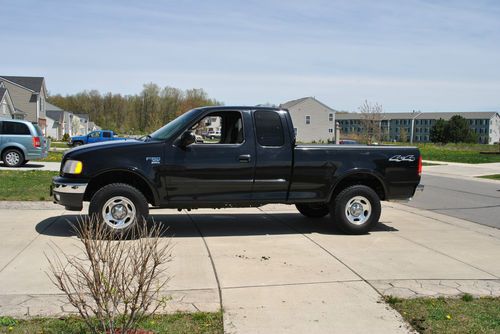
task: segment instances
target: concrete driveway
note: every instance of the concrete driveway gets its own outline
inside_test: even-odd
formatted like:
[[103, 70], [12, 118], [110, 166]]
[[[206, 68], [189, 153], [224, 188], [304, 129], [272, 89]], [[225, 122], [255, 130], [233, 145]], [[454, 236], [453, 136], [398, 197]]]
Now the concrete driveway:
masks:
[[[173, 277], [164, 293], [173, 297], [167, 311], [215, 311], [223, 307], [225, 331], [229, 333], [403, 333], [409, 330], [398, 314], [380, 300], [382, 295], [412, 296], [423, 295], [455, 295], [466, 292], [478, 295], [500, 295], [500, 230], [397, 204], [385, 203], [380, 226], [367, 236], [347, 236], [330, 227], [329, 219], [311, 220], [301, 216], [292, 206], [271, 205], [258, 209], [199, 210], [180, 213], [174, 210], [153, 210], [154, 221], [169, 226], [174, 258], [169, 271]], [[76, 216], [49, 203], [32, 203], [0, 202], [0, 232], [3, 238], [0, 248], [0, 314], [16, 316], [58, 314], [72, 311], [46, 276], [47, 263], [43, 252], [50, 252], [50, 242], [71, 252], [77, 241], [67, 222], [76, 220]]]

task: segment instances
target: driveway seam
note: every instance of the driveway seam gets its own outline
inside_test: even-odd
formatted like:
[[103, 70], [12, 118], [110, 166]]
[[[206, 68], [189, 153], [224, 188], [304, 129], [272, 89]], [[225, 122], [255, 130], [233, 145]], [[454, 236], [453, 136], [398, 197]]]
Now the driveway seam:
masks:
[[259, 207], [258, 209], [266, 215], [270, 217], [274, 220], [280, 223], [297, 232], [310, 241], [319, 247], [328, 254], [332, 257], [338, 261], [353, 273], [372, 288], [380, 297], [384, 297], [383, 296], [371, 283], [352, 268], [323, 246], [311, 238], [295, 228], [278, 218], [273, 216], [274, 215], [270, 214], [263, 210]]
[[415, 244], [442, 255], [454, 260], [471, 267], [477, 270], [487, 274], [497, 279], [499, 279], [500, 277], [489, 272], [483, 269], [477, 267], [471, 264], [457, 258], [438, 250], [426, 245], [410, 239], [406, 237], [399, 235], [394, 235], [397, 237]]
[[222, 290], [240, 289], [251, 288], [260, 288], [271, 287], [292, 286], [313, 285], [329, 284], [340, 283], [346, 283], [363, 282], [362, 278], [357, 280], [349, 280], [327, 281], [309, 282], [287, 283], [266, 284], [262, 285], [252, 285], [238, 286], [234, 286], [222, 287]]
[[[500, 238], [487, 232], [479, 231], [472, 228], [467, 227], [456, 224], [434, 217], [426, 215], [425, 214], [426, 209], [418, 208], [403, 204], [399, 204], [410, 210], [405, 211], [412, 214], [430, 219], [438, 222], [468, 231], [470, 231], [486, 236], [499, 240]], [[489, 228], [493, 229], [498, 230], [497, 228], [492, 226], [484, 225], [460, 218], [452, 216], [448, 216], [442, 213], [435, 211], [430, 211], [431, 213], [435, 213], [454, 219], [471, 223], [472, 224], [477, 224], [481, 228], [485, 228], [485, 229]], [[397, 210], [402, 210], [396, 206], [386, 203], [385, 206]]]
[[[192, 224], [193, 224], [200, 235], [201, 238], [208, 253], [209, 257], [212, 267], [217, 285], [217, 287], [219, 298], [220, 309], [223, 310], [223, 305], [222, 292], [220, 283], [217, 271], [212, 255], [205, 238], [202, 233], [201, 230], [198, 225], [191, 216], [186, 210], [184, 210]], [[223, 316], [223, 311], [222, 313], [222, 318]]]
[[31, 245], [33, 244], [33, 242], [37, 240], [40, 236], [43, 233], [55, 223], [60, 217], [61, 216], [56, 216], [58, 217], [51, 217], [53, 220], [40, 232], [24, 247], [10, 260], [0, 269], [0, 273], [4, 270], [20, 255]]

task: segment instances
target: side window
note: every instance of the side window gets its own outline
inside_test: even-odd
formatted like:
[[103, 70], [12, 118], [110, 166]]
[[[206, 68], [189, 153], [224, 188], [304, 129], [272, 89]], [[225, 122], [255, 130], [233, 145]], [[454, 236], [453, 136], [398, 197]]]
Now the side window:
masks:
[[273, 111], [256, 111], [254, 114], [256, 130], [257, 138], [257, 142], [262, 146], [282, 146], [284, 143], [284, 135], [280, 117], [279, 114]]
[[89, 137], [94, 138], [98, 138], [100, 135], [100, 133], [98, 132], [93, 132], [89, 134]]
[[305, 117], [305, 124], [310, 124], [311, 120], [311, 116], [307, 115]]
[[240, 112], [236, 111], [220, 111], [208, 115], [193, 126], [190, 130], [196, 135], [196, 144], [241, 144], [244, 140], [244, 133], [242, 117]]
[[2, 134], [21, 135], [31, 135], [30, 131], [26, 124], [22, 123], [14, 122], [4, 121], [2, 125]]
[[106, 138], [110, 138], [111, 136], [111, 132], [103, 132], [103, 137]]

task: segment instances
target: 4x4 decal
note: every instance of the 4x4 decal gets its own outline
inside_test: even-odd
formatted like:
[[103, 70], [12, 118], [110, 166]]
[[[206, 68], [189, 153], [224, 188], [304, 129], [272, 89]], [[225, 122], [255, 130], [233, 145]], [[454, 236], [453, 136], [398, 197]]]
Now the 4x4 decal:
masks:
[[415, 161], [415, 156], [413, 155], [405, 155], [407, 156], [400, 155], [396, 155], [389, 158], [389, 161], [395, 162], [399, 162], [406, 161], [411, 162]]

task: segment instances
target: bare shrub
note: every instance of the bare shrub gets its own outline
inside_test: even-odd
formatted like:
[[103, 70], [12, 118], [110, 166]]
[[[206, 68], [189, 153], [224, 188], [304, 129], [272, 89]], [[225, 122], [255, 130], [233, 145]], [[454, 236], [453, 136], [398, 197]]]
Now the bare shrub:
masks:
[[137, 328], [139, 322], [155, 313], [166, 304], [168, 298], [160, 298], [160, 292], [170, 279], [166, 274], [166, 264], [171, 261], [170, 241], [161, 240], [162, 230], [157, 226], [148, 228], [145, 222], [132, 233], [130, 240], [123, 238], [115, 240], [112, 232], [108, 231], [103, 224], [97, 223], [95, 219], [85, 219], [81, 218], [73, 227], [79, 238], [81, 244], [79, 246], [80, 254], [74, 255], [65, 252], [54, 244], [52, 258], [46, 255], [49, 265], [48, 277], [66, 296], [70, 304], [76, 308], [92, 333], [133, 333]]
[[380, 142], [382, 135], [381, 123], [382, 117], [382, 113], [383, 109], [381, 104], [375, 103], [371, 103], [365, 100], [363, 104], [359, 109], [362, 115], [361, 120], [360, 119], [363, 133], [364, 141], [369, 144], [373, 142]]

